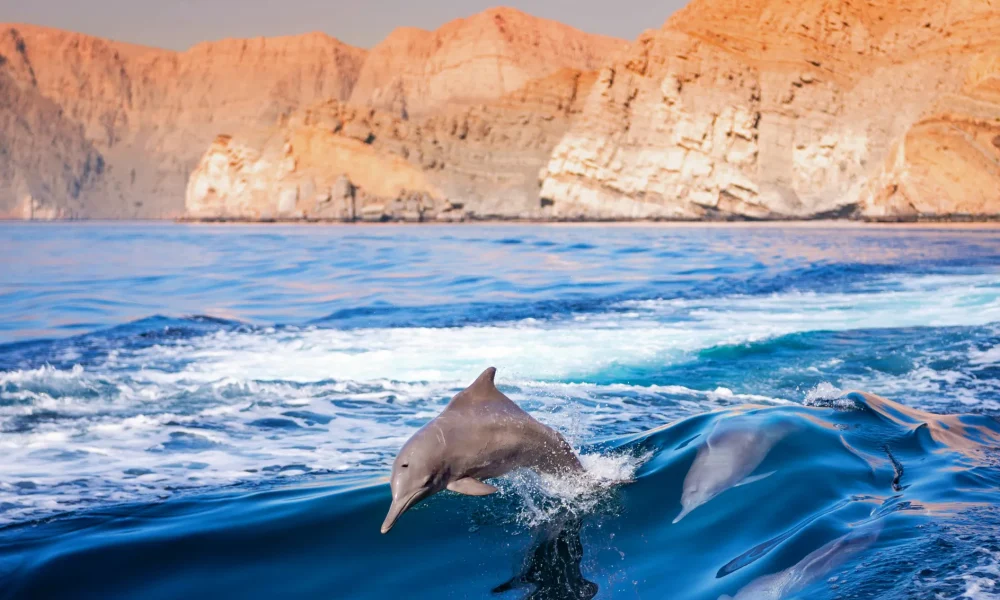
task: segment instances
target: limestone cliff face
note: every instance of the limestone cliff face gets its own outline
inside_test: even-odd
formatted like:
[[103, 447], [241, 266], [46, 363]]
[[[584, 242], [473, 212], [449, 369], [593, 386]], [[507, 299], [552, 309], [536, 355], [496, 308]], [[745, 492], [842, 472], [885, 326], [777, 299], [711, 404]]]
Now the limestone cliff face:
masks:
[[435, 215], [440, 196], [421, 171], [397, 157], [380, 155], [362, 141], [340, 136], [313, 127], [301, 126], [286, 131], [258, 150], [223, 135], [216, 139], [190, 178], [187, 191], [188, 217], [198, 219], [225, 220], [284, 220], [318, 219], [351, 221], [358, 220], [382, 221], [391, 219], [420, 221]]
[[584, 33], [563, 24], [535, 17], [510, 8], [495, 8], [464, 19], [457, 19], [432, 32], [411, 28], [397, 29], [371, 51], [351, 96], [352, 103], [362, 106], [370, 106], [408, 117], [425, 114], [447, 104], [492, 101], [523, 87], [531, 80], [542, 78], [564, 68], [587, 71], [597, 69], [627, 46], [623, 40]]
[[321, 34], [207, 43], [178, 54], [32, 26], [0, 25], [0, 217], [177, 217], [236, 219], [450, 220], [484, 218], [593, 219], [817, 218], [831, 216], [888, 219], [1000, 217], [1000, 6], [985, 0], [821, 0], [694, 0], [658, 30], [646, 32], [630, 45], [507, 9], [493, 9], [432, 31], [401, 28], [368, 53]]
[[[972, 209], [976, 215], [1000, 212], [983, 197], [961, 204], [892, 200], [883, 187], [870, 186], [894, 142], [906, 133], [906, 161], [929, 164], [936, 160], [933, 137], [943, 135], [942, 114], [957, 114], [965, 134], [950, 131], [947, 136], [976, 138], [976, 149], [956, 147], [949, 162], [961, 162], [966, 172], [977, 169], [979, 183], [993, 182], [987, 189], [997, 189], [996, 152], [988, 147], [990, 108], [969, 96], [948, 96], [964, 89], [967, 74], [981, 54], [997, 51], [1000, 10], [985, 2], [949, 2], [946, 11], [938, 2], [905, 0], [849, 1], [803, 3], [784, 0], [695, 0], [658, 31], [647, 32], [621, 57], [603, 69], [582, 114], [556, 148], [542, 176], [541, 197], [552, 203], [554, 215], [567, 217], [764, 218], [858, 214], [883, 217], [938, 216]], [[946, 182], [936, 173], [917, 181], [916, 168], [902, 177], [928, 197], [938, 197]], [[965, 194], [961, 186], [949, 193], [952, 199]]]
[[66, 119], [57, 105], [42, 97], [30, 86], [23, 85], [0, 68], [0, 199], [0, 219], [64, 219], [85, 215], [91, 202], [98, 201], [103, 188], [100, 179], [105, 167], [103, 156], [85, 139], [82, 127]]
[[860, 201], [864, 216], [875, 219], [914, 218], [922, 216], [943, 217], [1000, 217], [1000, 52], [982, 55], [974, 61], [961, 91], [938, 98], [912, 126], [905, 131], [892, 148], [879, 171], [867, 183]]
[[596, 75], [565, 69], [487, 104], [445, 106], [424, 119], [404, 119], [394, 113], [330, 100], [282, 119], [263, 144], [222, 135], [207, 151], [189, 181], [187, 193], [188, 215], [193, 218], [228, 219], [261, 219], [401, 220], [414, 221], [490, 218], [547, 218], [549, 210], [539, 204], [537, 174], [579, 110]]
[[[366, 53], [320, 33], [286, 38], [231, 40], [202, 44], [181, 53], [139, 47], [68, 32], [23, 25], [0, 25], [0, 71], [37, 102], [21, 103], [19, 112], [28, 121], [40, 120], [42, 111], [55, 110], [67, 128], [82, 133], [82, 140], [71, 141], [77, 132], [59, 136], [62, 146], [88, 145], [104, 159], [102, 173], [83, 184], [85, 201], [72, 206], [74, 199], [35, 183], [23, 184], [30, 194], [77, 216], [122, 218], [181, 216], [185, 184], [200, 155], [219, 131], [248, 132], [271, 125], [279, 116], [325, 98], [348, 98]], [[1, 168], [18, 172], [21, 182], [48, 176], [0, 157]], [[5, 193], [0, 198], [0, 212], [9, 211], [21, 201], [17, 194]], [[69, 163], [87, 160], [81, 155], [71, 158]]]

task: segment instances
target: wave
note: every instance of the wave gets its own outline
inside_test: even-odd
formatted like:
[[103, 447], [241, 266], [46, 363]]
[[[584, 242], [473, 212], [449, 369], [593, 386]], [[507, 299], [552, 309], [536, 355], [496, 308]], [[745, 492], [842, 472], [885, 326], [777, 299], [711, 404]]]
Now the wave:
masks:
[[703, 412], [748, 403], [780, 404], [799, 401], [822, 382], [867, 388], [939, 410], [1000, 408], [995, 347], [999, 347], [1000, 283], [977, 274], [881, 279], [876, 292], [851, 294], [790, 293], [759, 297], [631, 301], [616, 304], [612, 311], [449, 328], [405, 327], [340, 329], [253, 326], [203, 317], [176, 319], [157, 317], [79, 338], [8, 346], [0, 349], [0, 406], [0, 449], [10, 458], [0, 470], [0, 519], [10, 521], [86, 506], [97, 506], [167, 496], [188, 490], [346, 472], [373, 473], [386, 468], [392, 452], [487, 364], [500, 365], [500, 382], [513, 398], [581, 446]]
[[[351, 471], [372, 473], [387, 469], [394, 452], [416, 428], [435, 415], [464, 382], [335, 381], [304, 382], [190, 378], [186, 371], [130, 370], [127, 375], [106, 370], [91, 371], [79, 366], [64, 371], [48, 367], [0, 374], [0, 449], [8, 458], [0, 468], [0, 517], [11, 521], [77, 507], [163, 497], [191, 489]], [[511, 397], [579, 444], [717, 406], [748, 401], [783, 401], [718, 389], [703, 391], [677, 386], [647, 386], [568, 384], [509, 380], [504, 387]]]
[[[586, 451], [591, 477], [577, 481], [549, 481], [519, 474], [501, 480], [502, 493], [480, 499], [442, 493], [413, 509], [387, 537], [377, 533], [389, 495], [385, 481], [343, 478], [252, 492], [246, 490], [82, 513], [28, 527], [7, 528], [0, 537], [5, 597], [167, 597], [216, 595], [306, 597], [349, 591], [350, 597], [371, 598], [400, 593], [417, 598], [521, 590], [530, 598], [579, 598], [630, 593], [644, 597], [776, 598], [798, 593], [809, 597], [952, 598], [991, 591], [990, 574], [997, 567], [989, 523], [1000, 525], [998, 510], [1000, 423], [988, 416], [936, 416], [866, 394], [817, 394], [811, 406], [740, 407], [696, 415], [652, 430], [609, 440]], [[710, 432], [734, 422], [787, 430], [753, 472], [772, 474], [727, 487], [674, 525], [686, 482]], [[126, 575], [109, 579], [102, 566], [109, 563]], [[384, 571], [377, 583], [357, 574]], [[378, 556], [378, 568], [361, 557]]]
[[117, 358], [167, 370], [186, 369], [185, 376], [198, 380], [223, 376], [264, 380], [315, 381], [329, 378], [341, 380], [460, 381], [476, 376], [484, 364], [500, 364], [514, 377], [541, 380], [583, 380], [596, 373], [651, 365], [661, 366], [691, 361], [700, 350], [756, 342], [804, 332], [920, 327], [980, 326], [1000, 321], [1000, 283], [991, 276], [930, 276], [897, 281], [898, 289], [861, 294], [788, 293], [761, 297], [732, 297], [697, 300], [654, 300], [621, 302], [613, 312], [581, 313], [568, 318], [532, 318], [493, 324], [443, 328], [413, 327], [338, 329], [282, 327], [256, 328], [221, 328], [202, 336], [171, 335], [134, 349], [133, 355]]

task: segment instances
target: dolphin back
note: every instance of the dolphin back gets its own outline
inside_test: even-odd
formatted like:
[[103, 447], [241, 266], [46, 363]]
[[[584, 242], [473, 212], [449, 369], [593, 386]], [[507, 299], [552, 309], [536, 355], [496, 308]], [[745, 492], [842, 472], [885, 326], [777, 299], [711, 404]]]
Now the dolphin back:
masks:
[[474, 422], [492, 432], [492, 439], [495, 449], [505, 448], [512, 468], [527, 467], [547, 472], [570, 471], [580, 471], [582, 467], [571, 446], [558, 432], [538, 421], [502, 393], [495, 385], [496, 368], [490, 366], [468, 387], [456, 395], [445, 409], [445, 413], [458, 413], [463, 416], [462, 421], [469, 423]]

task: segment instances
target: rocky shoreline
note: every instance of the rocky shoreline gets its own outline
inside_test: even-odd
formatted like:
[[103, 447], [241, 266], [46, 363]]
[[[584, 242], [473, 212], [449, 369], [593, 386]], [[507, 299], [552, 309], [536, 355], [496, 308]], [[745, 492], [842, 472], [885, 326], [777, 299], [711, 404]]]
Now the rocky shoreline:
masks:
[[642, 225], [646, 224], [681, 225], [703, 224], [708, 225], [760, 225], [793, 226], [827, 225], [860, 226], [871, 225], [904, 226], [936, 225], [949, 226], [1000, 224], [1000, 215], [989, 216], [975, 215], [949, 215], [938, 217], [876, 218], [791, 218], [757, 219], [746, 217], [733, 217], [721, 219], [678, 219], [658, 218], [636, 219], [539, 219], [511, 217], [507, 218], [487, 218], [473, 217], [455, 220], [408, 220], [402, 219], [360, 220], [346, 220], [311, 218], [282, 218], [252, 219], [233, 217], [214, 217], [198, 218], [186, 216], [172, 220], [178, 223], [233, 224], [263, 224], [346, 225], [415, 225], [484, 224], [604, 225]]

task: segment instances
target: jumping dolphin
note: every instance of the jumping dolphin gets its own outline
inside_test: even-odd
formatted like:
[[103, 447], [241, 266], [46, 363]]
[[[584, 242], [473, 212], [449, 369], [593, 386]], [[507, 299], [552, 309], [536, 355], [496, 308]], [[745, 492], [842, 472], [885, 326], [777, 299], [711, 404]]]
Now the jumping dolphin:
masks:
[[496, 369], [490, 366], [471, 385], [453, 398], [442, 413], [415, 433], [402, 448], [394, 461], [391, 478], [392, 502], [381, 529], [383, 534], [390, 530], [402, 513], [422, 500], [445, 489], [466, 495], [481, 496], [493, 493], [497, 488], [481, 481], [503, 475], [518, 468], [528, 468], [545, 473], [582, 471], [582, 466], [571, 447], [559, 433], [537, 421], [497, 389], [494, 382]]
[[728, 489], [765, 478], [774, 472], [748, 477], [761, 463], [774, 445], [792, 429], [788, 423], [766, 424], [743, 416], [718, 421], [699, 450], [693, 463], [684, 480], [681, 500], [682, 510], [672, 523], [676, 523], [694, 510]]
[[718, 600], [779, 600], [791, 597], [827, 575], [845, 562], [866, 549], [876, 541], [882, 529], [882, 522], [874, 522], [863, 526], [845, 535], [835, 539], [815, 550], [794, 565], [782, 571], [757, 578], [738, 591], [734, 598], [723, 594]]

